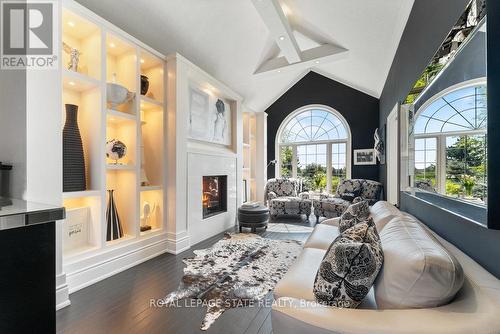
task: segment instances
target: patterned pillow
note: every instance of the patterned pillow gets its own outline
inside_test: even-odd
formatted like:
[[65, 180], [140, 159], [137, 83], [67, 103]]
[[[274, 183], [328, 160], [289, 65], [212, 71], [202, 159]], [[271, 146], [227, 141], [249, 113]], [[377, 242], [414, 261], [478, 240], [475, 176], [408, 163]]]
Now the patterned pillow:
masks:
[[380, 239], [373, 222], [371, 218], [365, 222], [358, 224], [338, 236], [330, 246], [323, 259], [315, 279], [313, 292], [318, 302], [325, 305], [343, 308], [356, 308], [368, 293], [372, 286], [382, 266], [383, 260], [383, 253]]
[[370, 214], [369, 207], [369, 202], [360, 197], [356, 197], [353, 202], [347, 209], [340, 217], [339, 226], [339, 232], [341, 233], [359, 223], [363, 222], [367, 220]]

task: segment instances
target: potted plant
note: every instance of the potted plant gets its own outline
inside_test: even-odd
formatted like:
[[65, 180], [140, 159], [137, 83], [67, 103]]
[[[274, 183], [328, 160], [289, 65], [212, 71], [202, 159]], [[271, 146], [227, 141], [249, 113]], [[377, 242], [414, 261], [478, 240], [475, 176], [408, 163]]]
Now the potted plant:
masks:
[[466, 196], [468, 197], [472, 197], [473, 188], [476, 182], [475, 181], [474, 176], [464, 174], [460, 176], [460, 180], [465, 190]]

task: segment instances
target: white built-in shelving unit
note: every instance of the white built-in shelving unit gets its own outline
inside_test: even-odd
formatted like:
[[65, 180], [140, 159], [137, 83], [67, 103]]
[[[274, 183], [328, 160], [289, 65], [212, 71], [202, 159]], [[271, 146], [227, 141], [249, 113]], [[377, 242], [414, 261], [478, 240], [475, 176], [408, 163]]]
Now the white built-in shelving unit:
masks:
[[[96, 271], [96, 266], [110, 263], [106, 270], [117, 271], [157, 254], [157, 250], [144, 251], [159, 242], [166, 229], [165, 166], [166, 152], [165, 78], [166, 64], [164, 56], [72, 1], [64, 1], [62, 16], [62, 42], [81, 51], [78, 72], [62, 69], [62, 98], [61, 113], [64, 123], [66, 103], [79, 105], [78, 122], [84, 147], [87, 187], [86, 191], [63, 193], [63, 202], [68, 214], [64, 226], [79, 226], [81, 234], [77, 243], [72, 243], [70, 235], [63, 235], [62, 256], [71, 292], [109, 275], [103, 271]], [[115, 202], [125, 234], [122, 239], [106, 241], [106, 210], [108, 198], [107, 189], [114, 189]], [[113, 110], [106, 100], [106, 83], [115, 81], [135, 94], [135, 98]], [[105, 143], [114, 137], [127, 145], [127, 155], [117, 163], [106, 157]], [[142, 218], [142, 207], [147, 201], [154, 210], [147, 223], [152, 229], [144, 232], [140, 232], [140, 226], [145, 223]], [[141, 74], [149, 77], [149, 90], [145, 96], [140, 94]], [[141, 166], [143, 167], [150, 183], [141, 185]], [[69, 54], [62, 52], [63, 64], [66, 69], [69, 61]], [[139, 251], [143, 252], [141, 258], [128, 256]], [[122, 256], [122, 262], [112, 263]], [[69, 232], [63, 228], [63, 234]]]
[[[246, 184], [246, 195], [247, 201], [255, 201], [256, 199], [255, 171], [256, 149], [255, 133], [256, 127], [256, 117], [255, 112], [244, 112], [243, 115], [243, 179]], [[243, 199], [245, 199], [245, 194], [243, 194]], [[244, 187], [241, 191], [245, 192]]]
[[267, 156], [267, 114], [263, 112], [259, 113], [247, 110], [243, 114], [243, 180], [245, 180], [248, 188], [247, 193], [247, 201], [258, 201], [263, 202], [263, 197], [264, 189], [267, 178], [266, 166]]

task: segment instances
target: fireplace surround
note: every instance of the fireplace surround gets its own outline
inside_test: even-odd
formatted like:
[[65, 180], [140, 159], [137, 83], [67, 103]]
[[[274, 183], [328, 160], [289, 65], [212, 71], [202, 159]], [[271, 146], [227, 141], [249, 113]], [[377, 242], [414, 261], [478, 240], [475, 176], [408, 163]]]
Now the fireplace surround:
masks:
[[203, 219], [205, 219], [217, 215], [221, 213], [227, 212], [227, 175], [218, 175], [214, 176], [202, 176], [202, 207]]

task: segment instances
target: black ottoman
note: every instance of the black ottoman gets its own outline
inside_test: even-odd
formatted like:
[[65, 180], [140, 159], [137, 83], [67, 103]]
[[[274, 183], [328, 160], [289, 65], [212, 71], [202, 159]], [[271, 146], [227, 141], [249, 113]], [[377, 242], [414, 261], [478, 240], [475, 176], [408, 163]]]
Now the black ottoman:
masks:
[[239, 229], [241, 233], [243, 227], [251, 228], [252, 232], [256, 232], [256, 228], [267, 228], [267, 224], [269, 219], [269, 209], [265, 206], [261, 204], [255, 207], [247, 207], [243, 206], [238, 209], [238, 213]]

